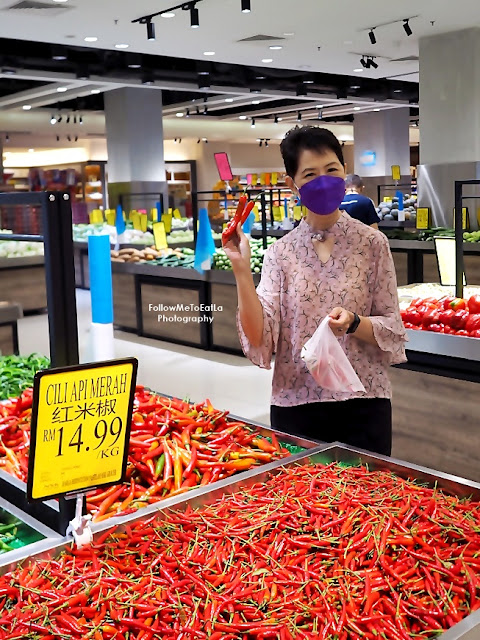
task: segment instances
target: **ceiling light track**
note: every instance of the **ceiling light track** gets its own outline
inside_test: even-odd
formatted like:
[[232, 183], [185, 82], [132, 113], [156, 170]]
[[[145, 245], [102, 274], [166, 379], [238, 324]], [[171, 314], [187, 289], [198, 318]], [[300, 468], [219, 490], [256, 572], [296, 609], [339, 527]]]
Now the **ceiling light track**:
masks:
[[409, 24], [410, 21], [421, 17], [418, 15], [409, 16], [409, 17], [378, 24], [374, 26], [365, 29], [361, 29], [358, 31], [368, 33], [369, 38], [372, 45], [376, 45], [377, 41], [375, 33], [375, 30], [379, 29], [393, 25], [402, 23], [403, 28], [407, 36], [411, 36], [413, 32]]
[[[197, 28], [200, 26], [198, 4], [205, 0], [189, 0], [157, 12], [146, 15], [131, 21], [134, 23], [145, 24], [147, 29], [147, 39], [151, 41], [155, 40], [155, 26], [152, 20], [158, 16], [173, 17], [176, 10], [190, 11], [190, 23], [191, 28]], [[251, 0], [241, 0], [241, 13], [251, 13]]]

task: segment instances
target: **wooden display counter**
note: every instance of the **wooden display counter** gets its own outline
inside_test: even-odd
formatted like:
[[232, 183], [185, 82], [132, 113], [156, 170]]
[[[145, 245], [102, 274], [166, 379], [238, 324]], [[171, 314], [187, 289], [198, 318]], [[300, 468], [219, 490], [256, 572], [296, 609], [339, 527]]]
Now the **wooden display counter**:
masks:
[[20, 304], [24, 312], [44, 310], [47, 305], [44, 259], [43, 256], [30, 256], [22, 258], [8, 258], [0, 259], [0, 290], [2, 299]]
[[173, 267], [163, 267], [147, 264], [130, 264], [112, 263], [114, 310], [114, 324], [120, 328], [136, 332], [140, 336], [151, 337], [176, 343], [185, 344], [206, 349], [210, 348], [210, 333], [209, 292], [206, 277], [193, 270]]

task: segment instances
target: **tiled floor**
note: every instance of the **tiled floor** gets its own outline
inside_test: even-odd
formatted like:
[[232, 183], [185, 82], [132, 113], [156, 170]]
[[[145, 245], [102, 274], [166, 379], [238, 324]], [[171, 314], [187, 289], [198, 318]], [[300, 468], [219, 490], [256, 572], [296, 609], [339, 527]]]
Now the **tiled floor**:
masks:
[[[268, 424], [272, 372], [259, 369], [242, 357], [195, 349], [154, 340], [139, 338], [132, 334], [116, 331], [114, 345], [116, 357], [135, 356], [139, 361], [138, 381], [160, 392], [181, 397], [187, 396], [194, 401], [199, 401], [207, 397], [219, 408], [229, 410], [233, 413], [248, 419]], [[48, 320], [46, 315], [33, 315], [19, 321], [19, 336], [20, 352], [25, 355], [34, 351], [49, 355]], [[86, 355], [89, 339], [89, 329], [91, 320], [90, 307], [90, 292], [77, 289], [77, 308], [80, 350], [80, 358]]]

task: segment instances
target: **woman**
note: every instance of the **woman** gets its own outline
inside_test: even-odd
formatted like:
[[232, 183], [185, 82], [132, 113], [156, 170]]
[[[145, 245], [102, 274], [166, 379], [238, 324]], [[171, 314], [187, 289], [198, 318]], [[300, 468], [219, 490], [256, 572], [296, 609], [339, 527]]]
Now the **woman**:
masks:
[[[387, 374], [388, 365], [405, 361], [405, 333], [399, 310], [395, 271], [387, 239], [383, 234], [350, 217], [338, 209], [345, 193], [345, 169], [341, 145], [331, 131], [315, 127], [297, 127], [287, 134], [281, 145], [287, 176], [287, 184], [301, 199], [305, 217], [297, 228], [273, 244], [265, 254], [261, 281], [256, 291], [250, 269], [250, 249], [248, 241], [240, 228], [225, 247], [236, 278], [238, 295], [238, 330], [244, 353], [255, 365], [270, 369], [272, 355], [276, 352], [271, 409], [271, 426], [282, 431], [330, 442], [335, 440], [390, 456], [392, 435], [391, 387]], [[334, 393], [318, 386], [300, 357], [301, 349], [327, 314], [332, 329], [365, 387], [365, 393]]]

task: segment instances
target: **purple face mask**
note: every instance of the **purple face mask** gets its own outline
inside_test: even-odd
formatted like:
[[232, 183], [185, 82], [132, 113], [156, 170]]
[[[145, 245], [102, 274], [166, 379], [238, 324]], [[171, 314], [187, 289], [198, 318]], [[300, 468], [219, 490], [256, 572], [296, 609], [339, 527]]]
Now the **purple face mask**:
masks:
[[322, 215], [328, 215], [337, 210], [342, 201], [345, 194], [345, 181], [342, 177], [327, 175], [322, 175], [315, 178], [302, 186], [299, 190], [302, 204], [315, 214]]

